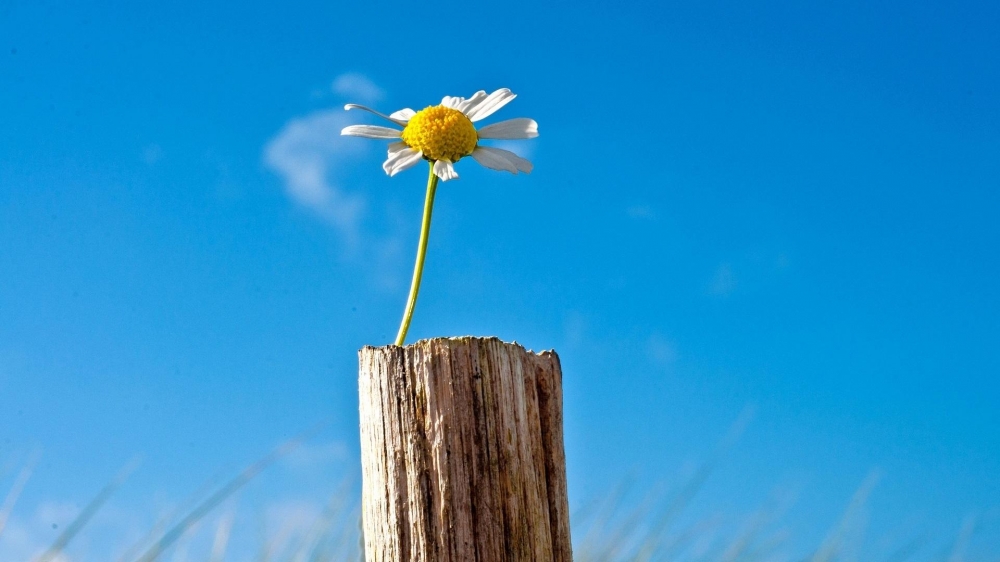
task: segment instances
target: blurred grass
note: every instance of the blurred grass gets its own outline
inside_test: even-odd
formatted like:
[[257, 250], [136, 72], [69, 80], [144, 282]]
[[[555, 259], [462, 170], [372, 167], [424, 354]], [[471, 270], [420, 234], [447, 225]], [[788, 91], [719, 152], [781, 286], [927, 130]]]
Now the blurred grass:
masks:
[[[696, 562], [971, 562], [968, 548], [978, 528], [976, 516], [968, 516], [951, 539], [911, 533], [891, 540], [886, 554], [873, 559], [864, 549], [868, 501], [881, 476], [875, 469], [860, 484], [840, 516], [812, 552], [794, 553], [786, 515], [798, 494], [780, 493], [734, 528], [717, 515], [697, 518], [690, 512], [691, 503], [753, 417], [752, 409], [743, 413], [708, 458], [685, 479], [670, 488], [643, 485], [630, 478], [618, 484], [606, 496], [593, 499], [572, 515], [575, 559], [580, 562], [647, 562], [651, 561]], [[289, 454], [319, 429], [315, 428], [280, 445], [217, 488], [201, 488], [187, 510], [179, 510], [160, 519], [144, 537], [117, 558], [123, 562], [150, 562], [169, 559], [179, 562], [189, 559], [216, 562], [235, 559], [229, 549], [235, 539], [247, 545], [254, 537], [233, 535], [238, 511], [232, 506], [218, 517], [210, 530], [206, 518], [226, 503], [235, 503], [235, 494], [277, 460]], [[302, 529], [287, 524], [269, 536], [262, 533], [255, 560], [259, 562], [314, 562], [363, 560], [360, 532], [360, 505], [348, 480], [330, 497], [321, 513]], [[33, 562], [66, 562], [78, 559], [67, 556], [66, 550], [136, 466], [131, 462], [84, 507], [50, 546], [34, 558]], [[24, 464], [0, 507], [0, 542], [7, 521], [39, 458], [36, 452]], [[212, 537], [203, 552], [190, 553], [191, 539], [203, 526]], [[1000, 553], [984, 560], [1000, 562]]]
[[65, 529], [48, 549], [37, 558], [37, 562], [51, 562], [57, 559], [70, 542], [84, 527], [111, 496], [114, 492], [128, 477], [138, 465], [138, 461], [132, 461], [123, 468], [116, 477], [103, 488], [83, 509]]
[[31, 476], [40, 457], [40, 451], [37, 450], [32, 452], [19, 473], [0, 507], [0, 537], [2, 535], [9, 517], [12, 512], [19, 497]]

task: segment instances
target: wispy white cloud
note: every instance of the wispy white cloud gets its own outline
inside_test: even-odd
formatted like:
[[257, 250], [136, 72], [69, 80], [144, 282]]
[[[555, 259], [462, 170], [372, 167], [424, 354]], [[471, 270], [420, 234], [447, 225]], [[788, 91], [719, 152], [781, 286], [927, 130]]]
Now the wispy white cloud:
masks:
[[384, 91], [377, 85], [364, 75], [357, 73], [345, 73], [334, 79], [331, 86], [331, 90], [335, 93], [344, 97], [349, 98], [356, 102], [370, 103], [379, 101], [385, 97]]
[[[64, 502], [42, 501], [28, 517], [12, 517], [4, 530], [0, 545], [0, 560], [34, 560], [50, 547], [54, 539], [65, 526], [70, 523], [79, 511], [79, 507], [72, 503]], [[54, 557], [54, 562], [65, 562], [70, 559], [62, 553]]]
[[[346, 112], [339, 106], [289, 120], [263, 148], [264, 164], [282, 178], [285, 191], [292, 201], [327, 221], [341, 232], [347, 251], [345, 257], [365, 256], [360, 265], [373, 279], [375, 286], [383, 290], [395, 291], [402, 287], [409, 260], [404, 254], [404, 236], [410, 235], [418, 218], [397, 216], [390, 201], [380, 199], [380, 204], [371, 207], [386, 214], [375, 217], [368, 217], [370, 207], [364, 194], [342, 188], [344, 177], [340, 172], [351, 167], [353, 161], [365, 160], [359, 164], [373, 166], [367, 157], [380, 144], [339, 135], [344, 126], [358, 123], [364, 116]], [[346, 101], [372, 104], [385, 96], [383, 90], [366, 77], [355, 72], [336, 77], [332, 84], [332, 90]], [[376, 164], [369, 173], [383, 174]], [[373, 218], [375, 225], [364, 223]]]
[[736, 287], [737, 282], [731, 264], [727, 263], [721, 263], [718, 267], [708, 289], [710, 294], [722, 297], [726, 297], [730, 295]]
[[290, 121], [266, 145], [264, 151], [264, 163], [284, 179], [286, 192], [292, 200], [322, 217], [338, 228], [351, 243], [357, 238], [360, 219], [366, 205], [362, 195], [347, 193], [336, 184], [332, 174], [337, 166], [362, 153], [363, 145], [340, 135], [340, 131], [351, 122], [349, 116], [340, 108], [316, 112]]

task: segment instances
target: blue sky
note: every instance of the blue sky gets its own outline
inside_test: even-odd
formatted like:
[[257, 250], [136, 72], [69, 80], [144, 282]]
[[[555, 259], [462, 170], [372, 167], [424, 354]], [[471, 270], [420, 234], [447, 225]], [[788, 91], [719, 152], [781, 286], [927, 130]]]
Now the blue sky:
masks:
[[[1000, 5], [985, 2], [671, 3], [510, 2], [500, 6], [397, 3], [39, 2], [0, 3], [0, 495], [35, 449], [42, 455], [10, 523], [29, 549], [54, 537], [49, 519], [65, 521], [132, 457], [144, 459], [106, 514], [107, 545], [94, 537], [72, 554], [86, 558], [115, 542], [115, 525], [133, 533], [213, 476], [233, 470], [322, 419], [330, 423], [295, 462], [287, 461], [249, 491], [244, 509], [309, 509], [358, 468], [356, 350], [392, 340], [404, 304], [423, 201], [424, 173], [416, 169], [388, 179], [381, 170], [384, 142], [338, 137], [341, 126], [375, 120], [340, 109], [346, 101], [368, 103], [385, 111], [436, 104], [442, 96], [508, 87], [520, 96], [490, 120], [532, 116], [542, 136], [510, 146], [536, 164], [532, 175], [514, 177], [461, 161], [458, 180], [440, 186], [423, 288], [410, 336], [492, 335], [559, 352], [564, 365], [568, 467], [574, 504], [606, 492], [630, 474], [645, 485], [676, 482], [707, 458], [748, 406], [755, 415], [692, 505], [692, 520], [718, 513], [735, 526], [778, 490], [796, 489], [797, 500], [783, 523], [791, 534], [788, 553], [820, 543], [868, 474], [877, 469], [864, 548], [877, 550], [885, 536], [923, 536], [944, 550], [970, 515], [976, 522], [969, 558], [1000, 551], [1000, 300], [997, 214], [1000, 209]], [[11, 530], [0, 536], [0, 552], [16, 552]]]

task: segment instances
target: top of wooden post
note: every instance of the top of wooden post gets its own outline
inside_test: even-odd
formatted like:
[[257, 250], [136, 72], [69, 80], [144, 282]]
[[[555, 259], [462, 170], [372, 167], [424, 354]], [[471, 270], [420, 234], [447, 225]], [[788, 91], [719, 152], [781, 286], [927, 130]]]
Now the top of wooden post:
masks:
[[537, 352], [527, 348], [515, 340], [516, 341], [507, 342], [496, 336], [454, 336], [429, 338], [421, 339], [403, 346], [398, 346], [394, 344], [389, 344], [380, 346], [366, 345], [359, 350], [359, 354], [365, 350], [370, 349], [399, 348], [410, 348], [418, 346], [425, 346], [445, 342], [461, 344], [469, 344], [475, 342], [482, 344], [483, 343], [499, 344], [505, 346], [512, 346], [518, 348], [526, 353], [540, 356], [545, 355], [557, 355], [554, 349], [549, 349], [538, 351]]

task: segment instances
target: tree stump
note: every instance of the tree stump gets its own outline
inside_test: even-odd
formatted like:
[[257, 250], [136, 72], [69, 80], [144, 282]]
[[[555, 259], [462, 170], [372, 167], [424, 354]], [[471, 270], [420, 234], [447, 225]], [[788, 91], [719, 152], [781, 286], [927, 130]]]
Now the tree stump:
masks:
[[429, 561], [436, 562], [572, 561], [563, 438], [561, 372], [558, 356], [552, 350], [535, 354], [518, 345], [491, 338], [462, 337], [422, 340], [408, 346], [364, 347], [359, 353], [359, 387], [365, 557], [367, 562]]

